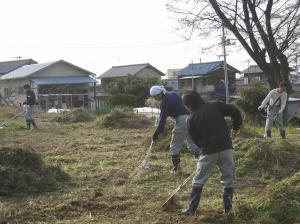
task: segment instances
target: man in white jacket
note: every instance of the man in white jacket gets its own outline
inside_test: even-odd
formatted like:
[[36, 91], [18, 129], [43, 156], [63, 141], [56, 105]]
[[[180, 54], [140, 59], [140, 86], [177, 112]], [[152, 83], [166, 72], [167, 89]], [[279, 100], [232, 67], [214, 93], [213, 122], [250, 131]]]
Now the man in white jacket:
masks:
[[285, 130], [283, 124], [282, 112], [283, 112], [286, 106], [287, 99], [287, 95], [286, 91], [288, 87], [289, 86], [285, 83], [280, 83], [279, 88], [274, 89], [269, 92], [269, 93], [258, 108], [258, 110], [261, 110], [266, 109], [267, 111], [267, 115], [265, 129], [265, 137], [271, 137], [271, 131], [273, 123], [274, 120], [276, 124], [280, 131], [280, 134], [283, 139], [285, 138]]

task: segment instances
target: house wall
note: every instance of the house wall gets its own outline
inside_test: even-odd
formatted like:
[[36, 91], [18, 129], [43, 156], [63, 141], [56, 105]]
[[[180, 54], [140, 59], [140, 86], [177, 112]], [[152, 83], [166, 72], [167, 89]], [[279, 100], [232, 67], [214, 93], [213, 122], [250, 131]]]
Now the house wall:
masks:
[[[2, 103], [8, 103], [12, 104], [17, 105], [20, 103], [23, 103], [26, 99], [26, 95], [24, 90], [23, 87], [26, 84], [30, 84], [30, 81], [27, 79], [15, 79], [13, 80], [0, 80], [0, 96], [1, 94], [0, 101]], [[36, 86], [31, 83], [31, 86], [33, 90], [37, 93], [37, 91]]]
[[63, 63], [60, 63], [52, 66], [51, 66], [45, 70], [44, 70], [32, 75], [31, 77], [55, 77], [78, 76], [86, 76], [90, 74], [83, 71], [72, 67], [68, 65]]
[[152, 69], [150, 68], [146, 68], [142, 70], [136, 74], [137, 76], [144, 77], [158, 78], [160, 81], [161, 77], [160, 73], [158, 73]]
[[[199, 93], [200, 93], [203, 98], [207, 100], [210, 100], [214, 98], [213, 94], [217, 87], [218, 88], [225, 88], [224, 79], [224, 73], [223, 69], [219, 69], [205, 76], [199, 78], [195, 78], [194, 80], [195, 90]], [[181, 93], [183, 93], [188, 90], [192, 90], [192, 80], [191, 78], [189, 79], [179, 79], [179, 88]], [[229, 87], [230, 88], [235, 88], [236, 84], [235, 73], [228, 71]]]

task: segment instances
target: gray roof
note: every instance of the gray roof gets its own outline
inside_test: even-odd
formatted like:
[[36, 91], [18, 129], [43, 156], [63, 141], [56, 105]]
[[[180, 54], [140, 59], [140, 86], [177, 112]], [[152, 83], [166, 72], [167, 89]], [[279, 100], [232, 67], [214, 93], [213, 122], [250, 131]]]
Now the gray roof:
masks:
[[20, 60], [8, 61], [0, 62], [0, 75], [3, 75], [8, 73], [16, 69], [25, 65], [36, 64], [37, 62], [31, 59], [23, 59], [25, 60]]
[[244, 70], [240, 73], [247, 74], [260, 73], [264, 73], [263, 72], [260, 68], [259, 66], [255, 65], [251, 65], [246, 69]]
[[48, 77], [36, 78], [32, 78], [32, 81], [37, 84], [40, 85], [60, 84], [74, 84], [89, 83], [93, 83], [97, 82], [96, 80], [88, 76], [81, 76], [77, 77]]
[[44, 70], [54, 65], [59, 63], [63, 63], [71, 66], [83, 71], [87, 73], [89, 73], [89, 75], [94, 75], [94, 73], [88, 71], [72, 64], [63, 60], [59, 60], [54, 62], [44, 63], [28, 65], [23, 66], [7, 74], [0, 77], [0, 80], [8, 79], [12, 79], [25, 78], [36, 73]]
[[[203, 76], [207, 75], [211, 72], [212, 72], [221, 68], [223, 68], [224, 62], [222, 61], [217, 61], [213, 62], [201, 63], [190, 64], [186, 67], [176, 72], [176, 73], [179, 77], [194, 76]], [[231, 66], [227, 64], [228, 68], [228, 70], [231, 70], [237, 73], [240, 71]]]
[[148, 63], [143, 63], [145, 64], [137, 64], [118, 66], [114, 66], [110, 69], [105, 72], [98, 77], [101, 78], [105, 78], [122, 77], [130, 75], [135, 75], [141, 71], [146, 68], [148, 68], [152, 69], [157, 72], [162, 76], [166, 75]]

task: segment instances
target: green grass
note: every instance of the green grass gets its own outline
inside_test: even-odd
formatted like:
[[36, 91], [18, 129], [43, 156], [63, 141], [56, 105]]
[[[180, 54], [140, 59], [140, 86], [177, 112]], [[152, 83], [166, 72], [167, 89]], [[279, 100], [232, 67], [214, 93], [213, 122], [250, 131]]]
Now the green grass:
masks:
[[[155, 144], [150, 161], [150, 169], [142, 171], [130, 180], [129, 175], [143, 160], [150, 143], [149, 138], [153, 132], [154, 127], [141, 129], [113, 128], [96, 127], [94, 122], [70, 124], [51, 122], [51, 118], [44, 115], [37, 118], [40, 131], [18, 129], [14, 123], [10, 123], [6, 128], [0, 130], [0, 141], [2, 146], [21, 143], [29, 146], [40, 155], [46, 166], [58, 167], [70, 176], [68, 184], [55, 189], [50, 192], [23, 194], [22, 196], [14, 195], [7, 197], [0, 196], [0, 219], [13, 223], [143, 223], [230, 223], [224, 214], [221, 196], [222, 190], [218, 169], [216, 169], [204, 188], [198, 214], [194, 217], [184, 217], [179, 214], [181, 209], [187, 205], [190, 191], [191, 183], [187, 184], [177, 195], [174, 210], [162, 211], [160, 206], [169, 194], [173, 190], [195, 169], [196, 163], [194, 156], [184, 149], [182, 155], [182, 174], [177, 176], [170, 176], [169, 171], [171, 163], [168, 147], [170, 135], [166, 134], [164, 138]], [[282, 223], [281, 215], [292, 223], [296, 223], [299, 203], [298, 195], [299, 189], [297, 180], [299, 169], [300, 134], [296, 128], [287, 128], [287, 140], [281, 140], [279, 136], [275, 134], [271, 141], [262, 138], [263, 128], [249, 127], [233, 139], [237, 174], [232, 223]], [[15, 122], [21, 125], [24, 121], [19, 117]], [[273, 205], [283, 205], [285, 209], [280, 208]], [[284, 189], [289, 189], [286, 195]], [[170, 133], [171, 127], [166, 129]]]

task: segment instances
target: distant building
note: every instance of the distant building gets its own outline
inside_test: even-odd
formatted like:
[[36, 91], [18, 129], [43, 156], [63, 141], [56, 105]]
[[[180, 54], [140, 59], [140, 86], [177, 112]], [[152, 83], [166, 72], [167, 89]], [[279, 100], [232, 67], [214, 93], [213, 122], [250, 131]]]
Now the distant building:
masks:
[[134, 64], [130, 65], [114, 66], [108, 70], [98, 77], [101, 81], [101, 85], [105, 87], [105, 86], [119, 78], [127, 77], [129, 75], [135, 75], [139, 77], [151, 78], [152, 77], [156, 78], [160, 81], [162, 76], [166, 75], [159, 70], [148, 63], [144, 63], [146, 64]]
[[24, 59], [22, 60], [18, 60], [8, 61], [0, 62], [0, 78], [3, 74], [4, 75], [25, 65], [37, 64], [37, 62], [31, 59]]
[[251, 86], [257, 83], [260, 83], [261, 85], [268, 86], [268, 82], [267, 77], [264, 73], [260, 68], [259, 66], [255, 65], [251, 65], [246, 69], [244, 70], [240, 73], [244, 74], [244, 85], [247, 86]]
[[93, 78], [96, 74], [63, 60], [46, 63], [24, 65], [0, 77], [0, 92], [1, 98], [4, 103], [14, 104], [17, 105], [24, 102], [26, 97], [23, 88], [24, 84], [29, 84], [35, 92], [38, 99], [38, 103], [41, 108], [46, 110], [53, 107], [60, 108], [69, 108], [83, 106], [89, 108], [91, 108], [94, 101], [96, 93], [95, 92], [96, 80]]
[[168, 69], [167, 72], [166, 78], [169, 79], [177, 79], [177, 72], [181, 69]]
[[[201, 94], [202, 97], [207, 100], [210, 100], [218, 98], [221, 99], [225, 99], [226, 93], [225, 89], [224, 72], [224, 61], [214, 61], [216, 62], [198, 63], [194, 64], [190, 64], [184, 68], [178, 71], [177, 72], [179, 83], [179, 89], [181, 93], [185, 92], [187, 90], [192, 90], [192, 84], [194, 81], [194, 89]], [[229, 91], [229, 95], [234, 95], [236, 88], [236, 78], [235, 80], [236, 73], [239, 73], [239, 70], [236, 69], [228, 64], [227, 65], [228, 71]]]
[[167, 72], [167, 74], [161, 81], [164, 86], [168, 86], [168, 87], [172, 88], [172, 90], [178, 93], [179, 93], [179, 85], [178, 81], [177, 72], [181, 69], [168, 69]]

